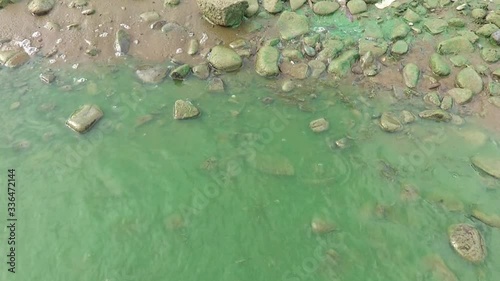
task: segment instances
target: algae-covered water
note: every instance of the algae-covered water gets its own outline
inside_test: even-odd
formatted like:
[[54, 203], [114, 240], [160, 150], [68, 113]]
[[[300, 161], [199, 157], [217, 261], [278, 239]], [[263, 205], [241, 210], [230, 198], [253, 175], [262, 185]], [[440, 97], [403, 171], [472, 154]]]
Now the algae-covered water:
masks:
[[[460, 280], [500, 280], [500, 231], [470, 217], [470, 210], [475, 207], [492, 214], [500, 214], [500, 183], [474, 169], [469, 160], [472, 155], [498, 153], [498, 137], [483, 130], [469, 117], [462, 126], [422, 120], [406, 125], [402, 132], [390, 134], [379, 129], [376, 117], [385, 110], [409, 110], [416, 113], [422, 108], [408, 106], [403, 103], [394, 104], [382, 93], [374, 98], [355, 87], [335, 87], [324, 81], [294, 90], [301, 104], [277, 96], [267, 80], [257, 77], [251, 72], [225, 76], [226, 93], [212, 93], [207, 90], [205, 81], [190, 79], [178, 84], [168, 80], [158, 85], [143, 85], [135, 78], [132, 65], [95, 67], [91, 71], [69, 69], [58, 71], [56, 83], [45, 85], [37, 77], [42, 69], [37, 64], [16, 69], [0, 71], [1, 161], [4, 188], [1, 192], [1, 218], [7, 223], [6, 193], [7, 169], [16, 169], [16, 274], [8, 273], [6, 251], [9, 230], [5, 228], [0, 232], [2, 264], [0, 280], [91, 280], [112, 281], [141, 280], [371, 280], [439, 280], [439, 269], [432, 271], [434, 257], [439, 256]], [[477, 265], [470, 264], [455, 253], [447, 238], [448, 225], [464, 222], [475, 225], [485, 237], [488, 255], [484, 263]], [[86, 103], [99, 105], [105, 115], [90, 132], [80, 135], [65, 127], [64, 122], [75, 109]], [[201, 117], [190, 120], [173, 120], [172, 105], [178, 99], [190, 99], [201, 111]], [[311, 220], [320, 219], [335, 225], [335, 231], [321, 234], [311, 232]], [[323, 117], [329, 121], [329, 130], [318, 135], [308, 128], [310, 121]], [[336, 148], [335, 141], [345, 138], [346, 148]], [[263, 97], [274, 97], [273, 104], [262, 103]], [[275, 175], [276, 171], [292, 175]]]

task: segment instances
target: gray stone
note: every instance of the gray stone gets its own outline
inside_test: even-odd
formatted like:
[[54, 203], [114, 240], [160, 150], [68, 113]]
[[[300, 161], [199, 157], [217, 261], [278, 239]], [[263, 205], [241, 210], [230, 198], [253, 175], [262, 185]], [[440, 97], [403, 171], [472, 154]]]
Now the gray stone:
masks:
[[261, 76], [265, 76], [267, 77], [271, 76], [275, 76], [279, 74], [278, 62], [279, 56], [279, 52], [277, 48], [270, 46], [262, 46], [259, 50], [256, 56], [255, 67], [256, 72]]
[[160, 19], [160, 15], [157, 12], [153, 11], [149, 11], [141, 14], [140, 17], [142, 20], [143, 21], [149, 23], [157, 21]]
[[247, 0], [197, 0], [197, 3], [205, 19], [211, 23], [217, 25], [230, 27], [233, 26], [238, 26], [242, 21], [245, 13], [249, 5]]
[[13, 55], [8, 58], [4, 64], [5, 67], [14, 68], [16, 68], [24, 64], [29, 61], [30, 58], [28, 54], [23, 51], [15, 51]]
[[318, 15], [328, 15], [334, 13], [340, 6], [337, 2], [331, 1], [319, 1], [314, 4], [313, 9], [314, 13]]
[[283, 82], [282, 87], [283, 88], [281, 88], [283, 92], [290, 92], [295, 89], [296, 85], [293, 80], [287, 80]]
[[420, 71], [417, 65], [412, 63], [408, 63], [403, 69], [403, 75], [404, 81], [406, 86], [410, 88], [415, 88], [417, 85], [419, 79], [420, 73]]
[[445, 76], [449, 75], [451, 71], [450, 67], [442, 56], [436, 53], [435, 53], [431, 55], [430, 62], [430, 67], [433, 72], [437, 75], [441, 76]]
[[500, 179], [500, 159], [499, 157], [489, 156], [475, 156], [471, 158], [471, 160], [472, 164], [484, 172], [498, 179]]
[[32, 0], [28, 5], [28, 10], [34, 15], [40, 16], [49, 13], [53, 8], [55, 4], [55, 0]]
[[434, 109], [436, 110], [425, 110], [419, 113], [419, 117], [423, 119], [428, 119], [440, 122], [448, 122], [452, 120], [452, 115], [447, 112], [443, 110], [439, 109]]
[[348, 7], [350, 12], [354, 15], [362, 13], [366, 11], [367, 10], [367, 6], [365, 2], [362, 0], [352, 0], [348, 2], [347, 3], [347, 7]]
[[468, 89], [457, 88], [453, 88], [448, 91], [447, 94], [452, 97], [455, 102], [460, 105], [466, 103], [470, 101], [473, 95], [472, 91]]
[[456, 84], [461, 88], [466, 88], [471, 90], [473, 94], [479, 94], [483, 89], [483, 83], [481, 78], [477, 72], [472, 68], [471, 67], [467, 67], [462, 70], [457, 74], [456, 79]]
[[82, 10], [81, 14], [84, 15], [93, 15], [95, 13], [95, 9], [84, 9], [86, 10]]
[[289, 3], [290, 1], [290, 6], [292, 11], [294, 11], [298, 9], [303, 6], [303, 4], [308, 0], [290, 0]]
[[208, 84], [208, 90], [211, 92], [224, 92], [225, 89], [223, 80], [222, 79], [218, 77], [215, 77], [209, 81]]
[[435, 35], [441, 33], [447, 29], [448, 24], [445, 20], [432, 18], [425, 19], [423, 24], [424, 26], [431, 34]]
[[84, 133], [90, 129], [98, 121], [103, 117], [103, 113], [99, 107], [96, 105], [87, 104], [82, 106], [72, 114], [66, 122], [66, 125], [75, 131], [79, 133]]
[[329, 122], [324, 118], [319, 118], [321, 119], [317, 119], [310, 122], [309, 126], [313, 132], [318, 133], [328, 130], [329, 126]]
[[280, 33], [281, 38], [285, 40], [289, 40], [309, 32], [309, 26], [308, 22], [307, 17], [303, 15], [299, 15], [293, 12], [284, 11], [280, 16], [276, 24], [277, 27]]
[[402, 40], [398, 40], [392, 45], [391, 52], [395, 54], [402, 55], [407, 53], [409, 48], [408, 44], [406, 41]]
[[130, 35], [123, 29], [119, 29], [116, 33], [116, 37], [114, 46], [116, 53], [117, 51], [120, 55], [124, 55], [128, 53], [130, 46]]
[[487, 214], [477, 209], [473, 209], [471, 213], [471, 215], [475, 218], [492, 227], [500, 228], [500, 216], [495, 214]]
[[199, 44], [198, 40], [197, 40], [193, 38], [193, 39], [190, 40], [188, 45], [187, 52], [189, 55], [193, 55], [197, 53], [199, 49]]
[[150, 24], [150, 29], [155, 30], [159, 30], [163, 28], [167, 23], [165, 20], [159, 20], [157, 21], [156, 21]]
[[457, 253], [463, 258], [471, 262], [476, 263], [482, 262], [486, 256], [486, 248], [484, 240], [481, 234], [477, 229], [470, 225], [466, 224], [456, 224], [449, 227], [448, 232], [449, 240], [452, 246]]
[[438, 52], [441, 54], [458, 54], [462, 53], [467, 54], [471, 53], [475, 50], [472, 44], [466, 37], [462, 36], [458, 36], [440, 42], [437, 47]]
[[156, 84], [162, 82], [163, 80], [167, 75], [167, 70], [165, 67], [159, 66], [147, 66], [136, 70], [136, 74], [139, 78], [139, 79], [145, 83], [149, 83]]
[[500, 48], [498, 47], [492, 47], [494, 48], [488, 47], [484, 47], [481, 51], [481, 56], [483, 60], [489, 63], [494, 63], [500, 60]]
[[325, 72], [326, 68], [326, 64], [319, 60], [312, 60], [308, 62], [309, 67], [311, 70], [311, 75], [309, 75], [313, 78], [317, 78], [319, 77]]
[[389, 112], [385, 112], [381, 114], [379, 125], [382, 129], [383, 130], [387, 132], [395, 132], [400, 130], [404, 127], [403, 126], [396, 116], [393, 114]]
[[216, 46], [212, 48], [212, 49], [208, 60], [213, 67], [219, 70], [225, 71], [229, 72], [237, 70], [242, 66], [242, 60], [240, 56], [233, 50], [229, 48], [222, 46]]
[[181, 31], [185, 29], [182, 26], [175, 22], [167, 22], [161, 27], [161, 31], [166, 34], [167, 34], [172, 31]]
[[299, 63], [293, 64], [289, 62], [285, 62], [281, 63], [280, 68], [281, 72], [292, 77], [296, 79], [304, 79], [308, 77], [309, 73], [309, 68], [308, 64], [304, 63]]
[[173, 80], [184, 80], [188, 74], [189, 74], [191, 69], [189, 65], [188, 64], [184, 64], [180, 66], [171, 71], [170, 76]]
[[495, 31], [495, 32], [491, 34], [491, 38], [493, 42], [494, 42], [498, 45], [500, 45], [500, 30], [499, 30]]
[[200, 79], [204, 80], [208, 78], [210, 74], [210, 69], [207, 63], [203, 63], [193, 67], [192, 70], [193, 74]]
[[196, 107], [189, 101], [181, 100], [177, 100], [174, 105], [174, 119], [179, 120], [193, 118], [199, 116], [200, 112], [197, 107]]
[[356, 50], [348, 50], [340, 55], [340, 56], [336, 58], [331, 61], [328, 67], [328, 73], [331, 73], [341, 77], [345, 76], [350, 70], [352, 65], [359, 57], [358, 51]]
[[284, 49], [282, 52], [282, 56], [290, 60], [298, 61], [303, 59], [304, 57], [300, 51], [295, 49]]
[[265, 10], [270, 13], [273, 14], [283, 11], [284, 6], [282, 1], [280, 0], [262, 0], [262, 4]]

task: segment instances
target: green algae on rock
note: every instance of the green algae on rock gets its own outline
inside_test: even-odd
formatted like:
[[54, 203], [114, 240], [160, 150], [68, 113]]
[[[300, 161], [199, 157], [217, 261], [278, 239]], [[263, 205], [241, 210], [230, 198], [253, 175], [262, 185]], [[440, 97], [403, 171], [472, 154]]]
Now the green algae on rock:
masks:
[[184, 64], [180, 66], [171, 71], [170, 76], [173, 80], [184, 80], [191, 70], [191, 68], [188, 64]]
[[451, 96], [444, 96], [441, 102], [440, 108], [443, 110], [450, 110], [453, 106], [453, 100]]
[[205, 19], [210, 22], [217, 25], [230, 27], [239, 25], [243, 19], [246, 9], [250, 6], [246, 0], [197, 0], [197, 3]]
[[430, 67], [433, 73], [434, 73], [440, 76], [446, 76], [450, 74], [451, 70], [451, 69], [445, 60], [442, 56], [436, 53], [435, 53], [431, 55], [430, 62]]
[[382, 129], [383, 130], [387, 132], [393, 132], [400, 131], [403, 127], [403, 126], [397, 117], [393, 113], [389, 112], [383, 112], [380, 118], [379, 125]]
[[159, 66], [144, 66], [136, 70], [136, 74], [139, 78], [139, 79], [145, 83], [149, 83], [156, 84], [162, 82], [163, 80], [167, 75], [167, 70], [165, 67]]
[[308, 21], [306, 16], [297, 14], [293, 12], [284, 11], [280, 16], [276, 24], [279, 31], [282, 39], [289, 40], [309, 32], [309, 26]]
[[438, 52], [441, 54], [454, 54], [467, 53], [465, 54], [471, 53], [474, 51], [474, 47], [472, 44], [466, 37], [462, 36], [458, 36], [440, 42], [437, 47]]
[[263, 0], [262, 3], [262, 5], [266, 11], [272, 14], [275, 14], [280, 12], [283, 11], [284, 7], [282, 0]]
[[424, 20], [423, 24], [426, 29], [432, 34], [435, 35], [441, 33], [445, 31], [448, 25], [449, 24], [445, 21], [446, 20], [429, 18], [429, 19]]
[[452, 120], [452, 115], [449, 113], [443, 110], [439, 109], [436, 109], [432, 110], [425, 110], [419, 113], [419, 117], [423, 119], [428, 119], [433, 120], [439, 122], [448, 122]]
[[492, 48], [488, 47], [484, 47], [481, 51], [481, 58], [485, 61], [489, 63], [494, 63], [500, 60], [500, 48], [498, 47]]
[[348, 50], [340, 55], [340, 56], [332, 60], [329, 65], [327, 71], [340, 77], [342, 77], [346, 75], [350, 69], [353, 63], [359, 58], [359, 54], [357, 50]]
[[477, 209], [473, 209], [471, 213], [471, 215], [475, 218], [492, 227], [500, 228], [500, 216], [498, 215], [492, 214], [490, 215], [483, 212]]
[[487, 253], [485, 243], [483, 238], [480, 232], [474, 227], [468, 224], [462, 224], [456, 224], [449, 227], [448, 232], [449, 239], [452, 246], [457, 253], [463, 258], [471, 262], [476, 263], [482, 262], [485, 258]]
[[210, 55], [208, 58], [208, 60], [212, 66], [218, 70], [225, 71], [229, 72], [238, 70], [242, 65], [242, 58], [232, 49], [219, 45], [212, 48]]
[[479, 94], [483, 89], [483, 82], [481, 78], [477, 72], [472, 68], [468, 67], [463, 69], [457, 74], [456, 79], [456, 83], [460, 88], [464, 88], [469, 89], [471, 90], [473, 94]]
[[366, 11], [367, 11], [367, 4], [362, 0], [352, 0], [348, 2], [347, 3], [347, 7], [348, 7], [350, 12], [354, 15], [362, 13]]
[[391, 53], [402, 55], [408, 52], [409, 47], [407, 42], [403, 40], [398, 40], [392, 45], [391, 49]]
[[271, 76], [275, 76], [279, 74], [278, 60], [279, 60], [279, 52], [277, 48], [270, 46], [264, 46], [259, 49], [256, 56], [255, 67], [256, 72], [261, 76], [265, 76], [267, 77]]
[[314, 13], [318, 15], [328, 15], [333, 13], [338, 10], [340, 6], [337, 2], [333, 1], [319, 1], [314, 4], [313, 9]]

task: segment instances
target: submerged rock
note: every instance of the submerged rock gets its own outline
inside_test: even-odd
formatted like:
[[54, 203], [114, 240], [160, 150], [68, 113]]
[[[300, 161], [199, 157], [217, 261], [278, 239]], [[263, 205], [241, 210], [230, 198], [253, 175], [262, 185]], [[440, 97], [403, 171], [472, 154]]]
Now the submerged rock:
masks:
[[265, 77], [275, 76], [279, 74], [278, 60], [279, 60], [279, 52], [277, 48], [270, 46], [262, 46], [259, 50], [256, 56], [255, 67], [256, 72], [261, 76], [267, 76]]
[[242, 58], [232, 49], [220, 45], [212, 48], [210, 55], [208, 60], [214, 68], [220, 70], [229, 72], [238, 70], [242, 65]]
[[281, 38], [285, 40], [289, 40], [309, 32], [309, 26], [308, 21], [306, 16], [297, 14], [293, 12], [284, 11], [280, 16], [276, 24], [277, 27], [280, 33]]
[[473, 94], [479, 94], [483, 89], [483, 83], [481, 78], [477, 72], [472, 68], [471, 67], [467, 67], [462, 70], [457, 74], [456, 79], [456, 83], [458, 87], [469, 89], [471, 90]]
[[55, 0], [32, 0], [28, 5], [28, 10], [34, 15], [40, 16], [49, 13], [53, 8], [55, 4]]
[[476, 209], [472, 210], [472, 216], [477, 219], [488, 225], [492, 227], [500, 228], [500, 216], [498, 215], [489, 215], [480, 211]]
[[258, 170], [266, 174], [281, 176], [292, 176], [296, 173], [293, 166], [289, 159], [283, 156], [259, 153], [250, 159], [246, 159], [250, 162], [249, 164]]
[[193, 67], [192, 70], [193, 74], [200, 79], [204, 80], [208, 78], [210, 75], [210, 69], [207, 63], [203, 63]]
[[178, 100], [175, 102], [174, 109], [174, 119], [179, 120], [193, 118], [199, 116], [200, 112], [197, 107], [196, 107], [189, 101], [182, 100]]
[[448, 232], [449, 239], [451, 244], [455, 250], [460, 256], [469, 261], [476, 263], [482, 262], [486, 256], [486, 247], [482, 236], [478, 230], [474, 227], [470, 225], [466, 224], [456, 224], [449, 227]]
[[403, 126], [397, 117], [393, 114], [389, 112], [385, 112], [381, 115], [379, 124], [382, 129], [383, 130], [387, 132], [395, 132], [400, 130], [404, 127]]
[[184, 78], [188, 75], [191, 70], [191, 68], [188, 64], [184, 64], [180, 66], [171, 71], [170, 76], [173, 80], [184, 80]]
[[9, 58], [4, 64], [4, 66], [11, 68], [15, 68], [20, 66], [24, 64], [29, 61], [30, 57], [29, 56], [26, 52], [22, 51], [17, 51], [11, 56]]
[[222, 26], [230, 27], [239, 25], [243, 19], [246, 9], [250, 6], [246, 0], [197, 0], [197, 3], [205, 19], [211, 23]]
[[163, 80], [167, 75], [167, 70], [165, 67], [157, 66], [148, 66], [136, 70], [136, 74], [140, 80], [144, 82], [145, 83], [151, 83], [156, 84], [162, 82]]
[[437, 255], [430, 255], [432, 256], [427, 256], [424, 260], [424, 262], [428, 268], [430, 268], [432, 274], [435, 279], [433, 280], [452, 281], [457, 281], [459, 280], [456, 276], [449, 268], [445, 263], [441, 257]]
[[424, 119], [428, 119], [440, 122], [447, 122], [451, 121], [452, 117], [451, 114], [443, 110], [439, 109], [434, 109], [436, 110], [425, 110], [419, 113], [419, 117]]
[[103, 113], [99, 107], [95, 105], [86, 104], [81, 107], [72, 114], [66, 122], [66, 125], [75, 131], [80, 133], [84, 133], [90, 129], [94, 124], [102, 118]]
[[471, 160], [472, 164], [484, 172], [498, 179], [500, 179], [500, 158], [496, 158], [492, 156], [475, 156], [471, 158]]
[[335, 230], [336, 228], [334, 224], [330, 222], [323, 219], [318, 218], [314, 218], [311, 222], [311, 229], [313, 233], [320, 234], [324, 234], [329, 233]]
[[329, 122], [324, 118], [319, 118], [321, 119], [317, 119], [310, 122], [309, 126], [313, 132], [318, 133], [328, 130], [329, 126]]

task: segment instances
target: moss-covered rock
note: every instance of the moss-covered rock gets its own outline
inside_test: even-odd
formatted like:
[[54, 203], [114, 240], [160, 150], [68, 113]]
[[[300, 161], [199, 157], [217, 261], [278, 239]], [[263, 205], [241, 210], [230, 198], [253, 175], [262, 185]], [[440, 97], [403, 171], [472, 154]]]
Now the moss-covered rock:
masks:
[[430, 62], [430, 67], [433, 72], [434, 73], [440, 76], [445, 76], [449, 75], [451, 71], [450, 67], [442, 56], [436, 53], [435, 53], [431, 55]]
[[309, 24], [306, 16], [297, 14], [293, 12], [284, 11], [280, 16], [276, 24], [279, 31], [282, 39], [289, 40], [299, 36], [305, 34], [309, 31]]
[[240, 56], [233, 50], [229, 48], [219, 45], [212, 48], [210, 55], [208, 58], [208, 60], [213, 67], [219, 70], [228, 72], [238, 70], [242, 65], [242, 60]]
[[461, 36], [457, 36], [440, 42], [437, 47], [438, 52], [441, 54], [459, 54], [464, 53], [466, 54], [471, 53], [474, 51], [474, 47], [470, 41], [465, 37]]
[[279, 74], [278, 62], [279, 56], [279, 52], [277, 48], [270, 46], [262, 46], [259, 50], [256, 56], [255, 69], [259, 75], [268, 77], [271, 76], [275, 76]]

